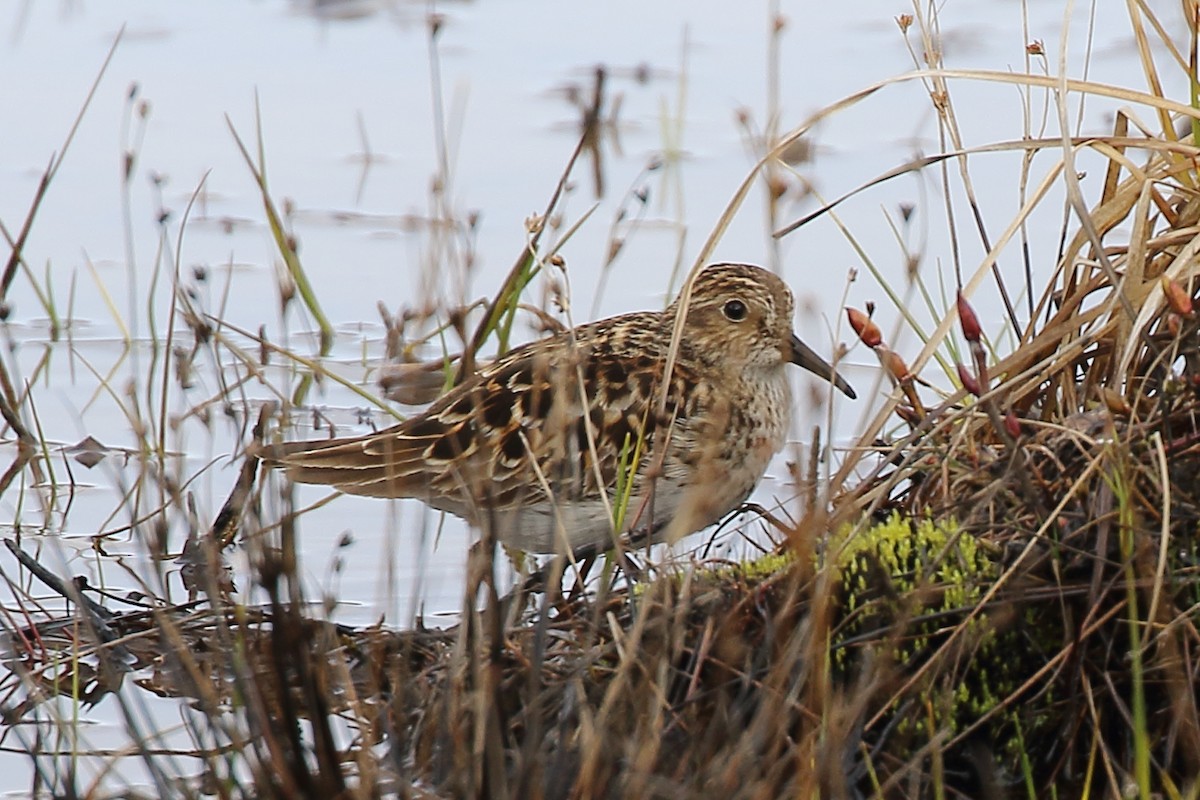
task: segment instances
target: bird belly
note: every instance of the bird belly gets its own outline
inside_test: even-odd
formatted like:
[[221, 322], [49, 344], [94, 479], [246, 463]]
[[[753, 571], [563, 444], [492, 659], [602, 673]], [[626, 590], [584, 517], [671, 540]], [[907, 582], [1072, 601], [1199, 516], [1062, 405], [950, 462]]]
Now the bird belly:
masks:
[[602, 502], [597, 501], [578, 501], [560, 504], [540, 503], [525, 505], [497, 516], [494, 520], [496, 538], [508, 545], [528, 552], [547, 553], [574, 551], [587, 546], [606, 546], [612, 543], [613, 520]]
[[[569, 501], [553, 504], [545, 502], [529, 504], [492, 516], [491, 524], [496, 525], [496, 538], [511, 546], [533, 553], [553, 553], [593, 546], [607, 548], [613, 545], [613, 517], [615, 500], [605, 503], [599, 499]], [[674, 516], [684, 493], [664, 481], [658, 487], [652, 500], [637, 495], [630, 497], [620, 512], [622, 523], [621, 533], [659, 533]]]

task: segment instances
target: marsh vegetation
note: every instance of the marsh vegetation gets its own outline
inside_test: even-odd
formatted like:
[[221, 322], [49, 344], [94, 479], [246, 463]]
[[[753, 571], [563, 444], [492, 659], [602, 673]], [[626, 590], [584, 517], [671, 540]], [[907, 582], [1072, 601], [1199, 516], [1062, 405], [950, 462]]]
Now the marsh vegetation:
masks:
[[[584, 321], [571, 293], [577, 231], [601, 223], [569, 203], [581, 186], [603, 192], [602, 146], [621, 121], [602, 68], [572, 100], [579, 110], [578, 146], [537, 214], [513, 222], [512, 266], [478, 297], [381, 307], [377, 354], [331, 358], [339, 331], [322, 309], [296, 229], [298, 210], [273, 192], [270, 141], [259, 124], [228, 126], [275, 250], [270, 313], [307, 322], [297, 330], [234, 323], [222, 310], [240, 277], [187, 266], [187, 233], [203, 206], [203, 182], [176, 219], [164, 219], [151, 268], [169, 303], [132, 302], [119, 366], [98, 372], [75, 342], [71, 303], [25, 249], [72, 136], [45, 172], [20, 224], [4, 221], [10, 249], [0, 288], [36, 297], [47, 333], [124, 415], [120, 448], [109, 431], [87, 431], [73, 444], [41, 424], [50, 349], [30, 367], [5, 311], [6, 359], [0, 359], [0, 411], [11, 464], [0, 477], [6, 512], [4, 745], [25, 755], [31, 792], [48, 796], [403, 797], [1199, 797], [1200, 318], [1194, 309], [1200, 248], [1200, 108], [1196, 96], [1200, 7], [1193, 0], [1157, 12], [1136, 2], [1126, 8], [1142, 80], [1119, 87], [1061, 71], [1055, 44], [1029, 39], [1023, 69], [965, 70], [944, 63], [940, 18], [923, 6], [890, 22], [913, 56], [912, 70], [831, 103], [789, 128], [772, 103], [761, 127], [742, 117], [753, 164], [694, 256], [680, 240], [666, 295], [709, 261], [748, 202], [762, 202], [772, 247], [829, 220], [855, 246], [855, 224], [838, 213], [879, 186], [917, 175], [939, 190], [916, 213], [941, 213], [954, 245], [937, 264], [909, 238], [911, 206], [887, 213], [908, 271], [892, 279], [866, 255], [852, 282], [856, 300], [834, 321], [844, 345], [836, 354], [872, 405], [850, 437], [815, 433], [788, 454], [786, 499], [754, 506], [671, 550], [633, 542], [612, 551], [534, 559], [485, 537], [463, 553], [455, 618], [354, 625], [338, 619], [337, 593], [315, 589], [300, 533], [346, 497], [301, 494], [246, 448], [276, 426], [301, 439], [356, 425], [351, 409], [326, 410], [320, 392], [334, 383], [382, 419], [400, 414], [381, 394], [410, 406], [428, 402], [515, 342], [523, 324], [540, 334]], [[934, 115], [941, 147], [797, 213], [816, 130], [898, 85], [913, 88]], [[428, 213], [403, 222], [422, 233], [424, 280], [465, 287], [476, 266], [479, 217], [449, 202], [455, 175], [448, 157], [433, 167]], [[992, 85], [1011, 91], [1023, 134], [1007, 140], [968, 138], [957, 98]], [[640, 182], [621, 196], [599, 260], [601, 284], [633, 279], [611, 268], [647, 220]], [[976, 199], [976, 164], [1000, 157], [1016, 172], [1013, 214], [998, 217]], [[89, 708], [113, 708], [128, 737], [113, 748], [88, 748], [80, 720]], [[100, 515], [86, 497], [91, 469], [107, 470], [121, 490], [119, 508]], [[196, 473], [178, 456], [206, 429], [234, 440]], [[438, 516], [398, 513], [398, 536], [433, 546], [442, 530]], [[1072, 115], [1087, 100], [1114, 104], [1109, 131], [1083, 134]], [[671, 124], [645, 175], [687, 169]], [[358, 554], [341, 526], [331, 576]], [[830, 424], [846, 400], [822, 389], [815, 402]], [[199, 481], [218, 483], [223, 501], [197, 502]], [[1028, 229], [1049, 224], [1058, 234], [1051, 252]], [[424, 20], [435, 61], [442, 17]], [[88, 554], [90, 572], [61, 556], [65, 547]], [[126, 111], [133, 131], [144, 111], [133, 92]], [[776, 14], [767, 47], [792, 23]], [[122, 180], [136, 173], [136, 134]], [[418, 594], [419, 579], [388, 596]], [[1162, 86], [1193, 86], [1181, 99]], [[132, 761], [138, 780], [116, 777]]]

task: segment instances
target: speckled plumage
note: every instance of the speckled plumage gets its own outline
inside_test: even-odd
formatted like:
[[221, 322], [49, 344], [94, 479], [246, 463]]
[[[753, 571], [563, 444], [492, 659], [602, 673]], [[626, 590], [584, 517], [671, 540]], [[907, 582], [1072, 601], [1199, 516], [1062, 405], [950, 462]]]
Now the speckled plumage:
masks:
[[623, 485], [639, 452], [622, 530], [648, 530], [670, 540], [712, 524], [747, 498], [786, 439], [792, 404], [785, 364], [798, 364], [832, 381], [851, 398], [852, 389], [792, 333], [793, 296], [778, 276], [750, 265], [714, 264], [697, 276], [669, 386], [665, 415], [657, 413], [663, 365], [677, 314], [678, 300], [663, 312], [637, 312], [605, 319], [514, 349], [433, 403], [427, 411], [388, 429], [360, 437], [270, 445], [260, 449], [265, 460], [282, 467], [298, 482], [330, 485], [351, 494], [415, 498], [493, 530], [501, 541], [532, 552], [552, 552], [612, 542], [615, 487]]

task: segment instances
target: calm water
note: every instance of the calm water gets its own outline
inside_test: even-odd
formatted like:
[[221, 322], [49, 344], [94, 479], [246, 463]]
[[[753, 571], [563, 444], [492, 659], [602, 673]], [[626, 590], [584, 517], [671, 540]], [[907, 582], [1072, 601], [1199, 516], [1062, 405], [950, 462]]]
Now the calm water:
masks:
[[[713, 2], [563, 4], [545, 0], [438, 5], [439, 31], [431, 47], [429, 6], [413, 3], [289, 3], [273, 0], [9, 2], [1, 5], [0, 219], [12, 236], [20, 229], [43, 169], [62, 146], [110, 47], [120, 41], [46, 197], [23, 253], [35, 280], [70, 321], [71, 341], [53, 342], [29, 276], [20, 274], [10, 290], [5, 359], [15, 382], [30, 381], [40, 430], [52, 445], [71, 445], [90, 435], [109, 447], [134, 447], [125, 388], [162, 380], [148, 341], [168, 330], [176, 252], [182, 285], [227, 322], [311, 353], [311, 322], [294, 310], [280, 320], [274, 247], [256, 188], [230, 128], [254, 151], [258, 114], [272, 197], [288, 207], [304, 264], [338, 336], [330, 369], [372, 391], [383, 352], [380, 299], [391, 309], [458, 303], [492, 294], [525, 241], [524, 219], [544, 207], [576, 142], [580, 98], [590, 98], [597, 65], [606, 68], [606, 127], [601, 149], [602, 193], [588, 158], [577, 169], [565, 208], [567, 225], [596, 208], [564, 248], [575, 320], [664, 304], [676, 265], [687, 268], [748, 170], [774, 96], [780, 129], [876, 81], [903, 74], [914, 64], [893, 17], [907, 8], [893, 2], [783, 4], [787, 25], [779, 40], [777, 91], [770, 89], [770, 8]], [[890, 222], [914, 251], [933, 293], [952, 292], [954, 264], [936, 168], [870, 189], [837, 210], [849, 234], [827, 216], [772, 245], [761, 186], [752, 193], [715, 251], [715, 259], [773, 264], [792, 284], [802, 305], [797, 329], [821, 353], [848, 337], [839, 308], [874, 301], [894, 347], [915, 354], [920, 343], [891, 336], [899, 315], [868, 271], [858, 246], [922, 320], [929, 318], [916, 294], [905, 294], [905, 259]], [[460, 575], [470, 531], [415, 504], [340, 498], [305, 517], [301, 529], [312, 596], [337, 595], [342, 622], [408, 624], [419, 609], [435, 621], [461, 607]], [[59, 481], [75, 478], [70, 504], [26, 483], [0, 496], [0, 527], [22, 526], [25, 546], [61, 575], [86, 574], [124, 590], [151, 573], [140, 541], [119, 533], [107, 549], [120, 568], [90, 551], [90, 536], [129, 524], [121, 499], [128, 476], [117, 454], [89, 470], [63, 455], [53, 464]], [[881, 91], [819, 124], [781, 210], [784, 223], [914, 157], [943, 150], [925, 90], [910, 80]], [[947, 4], [941, 18], [948, 67], [1022, 71], [1027, 39], [1043, 39], [1055, 70], [1063, 13], [1059, 3], [1037, 3], [1024, 34], [1019, 2], [969, 0]], [[235, 480], [244, 413], [226, 418], [217, 406], [206, 426], [192, 415], [167, 437], [202, 520], [211, 520]], [[969, 146], [1021, 136], [1021, 97], [1012, 86], [957, 83], [953, 100]], [[1090, 78], [1135, 87], [1142, 86], [1128, 22], [1114, 3], [1097, 18]], [[1017, 209], [1018, 158], [986, 155], [970, 163], [993, 240]], [[874, 408], [872, 357], [855, 350], [847, 370], [862, 399], [837, 406], [832, 438], [845, 445]], [[326, 381], [309, 399], [347, 433], [387, 419], [345, 388]], [[200, 356], [193, 388], [168, 392], [167, 413], [179, 417], [219, 394], [217, 374], [238, 375], [233, 358]], [[1052, 201], [1030, 225], [1035, 270], [1044, 278], [1053, 266], [1062, 207]], [[450, 167], [444, 206], [457, 218], [478, 217], [471, 236], [448, 242], [430, 221], [437, 211], [431, 188], [442, 159]], [[957, 188], [954, 197], [964, 272], [972, 272], [984, 253]], [[102, 705], [84, 728], [88, 746], [118, 746], [124, 733]], [[1070, 21], [1069, 69], [1082, 75], [1089, 26], [1086, 7]], [[1090, 99], [1077, 118], [1084, 133], [1110, 130], [1113, 104]], [[782, 460], [754, 499], [787, 504], [792, 494]], [[829, 418], [801, 392], [796, 440]], [[614, 229], [625, 244], [600, 292], [602, 267]], [[20, 777], [14, 786], [27, 786], [28, 759], [0, 754]], [[1163, 60], [1168, 94], [1184, 99], [1179, 75]], [[977, 300], [1000, 327], [1000, 311], [990, 287]], [[252, 380], [238, 400], [268, 400], [271, 391]], [[1022, 267], [1015, 247], [1001, 265], [1017, 284]], [[178, 711], [154, 709], [165, 727], [179, 722]], [[1179, 27], [1174, 4], [1160, 2], [1162, 18]], [[1052, 161], [1044, 154], [1034, 164], [1034, 185]], [[305, 487], [300, 501], [315, 502], [328, 493]], [[899, 222], [902, 203], [917, 209], [907, 226]], [[126, 151], [135, 156], [128, 182], [121, 175]], [[470, 272], [459, 269], [465, 247], [475, 255]], [[184, 531], [176, 525], [170, 549], [178, 550]], [[1103, 178], [1084, 176], [1085, 192]], [[0, 462], [15, 450], [0, 443]], [[6, 551], [0, 565], [16, 574]]]

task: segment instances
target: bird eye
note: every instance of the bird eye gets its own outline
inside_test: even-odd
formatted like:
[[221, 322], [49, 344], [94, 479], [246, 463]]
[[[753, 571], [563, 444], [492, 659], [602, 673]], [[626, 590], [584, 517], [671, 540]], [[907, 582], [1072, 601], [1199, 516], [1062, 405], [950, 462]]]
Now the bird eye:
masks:
[[748, 310], [745, 304], [741, 300], [734, 299], [726, 302], [723, 308], [723, 313], [726, 318], [732, 321], [737, 322], [743, 321], [747, 317]]

